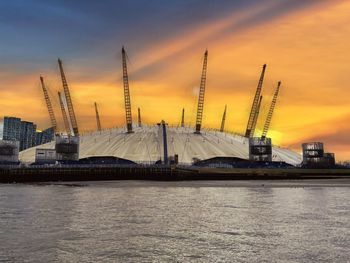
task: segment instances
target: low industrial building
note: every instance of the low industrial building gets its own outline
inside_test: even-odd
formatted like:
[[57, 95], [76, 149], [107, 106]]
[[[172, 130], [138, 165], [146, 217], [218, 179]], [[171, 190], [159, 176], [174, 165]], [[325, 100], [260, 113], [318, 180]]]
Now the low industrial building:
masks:
[[254, 161], [267, 162], [271, 162], [272, 160], [272, 145], [271, 138], [251, 137], [253, 138], [249, 138], [249, 160]]
[[19, 162], [19, 143], [18, 141], [14, 141], [0, 140], [0, 164], [15, 164]]
[[56, 136], [55, 142], [55, 146], [54, 147], [56, 152], [56, 156], [58, 161], [78, 161], [79, 159], [79, 137], [75, 136]]
[[56, 150], [54, 149], [47, 149], [37, 148], [35, 154], [35, 164], [52, 164], [56, 163], [57, 159]]
[[334, 153], [328, 153], [324, 152], [324, 144], [321, 142], [310, 142], [308, 143], [304, 143], [302, 144], [303, 156], [303, 160], [302, 164], [304, 167], [313, 168], [327, 168], [334, 167], [335, 165], [335, 157]]

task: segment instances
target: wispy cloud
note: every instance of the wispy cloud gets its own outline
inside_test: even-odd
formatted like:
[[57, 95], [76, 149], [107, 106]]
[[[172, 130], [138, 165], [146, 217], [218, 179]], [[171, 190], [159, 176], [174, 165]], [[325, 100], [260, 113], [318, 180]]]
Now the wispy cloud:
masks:
[[[347, 89], [350, 56], [347, 51], [350, 41], [349, 17], [350, 5], [343, 1], [209, 1], [189, 0], [166, 2], [158, 0], [152, 1], [126, 1], [117, 4], [113, 1], [48, 1], [30, 0], [21, 5], [22, 1], [0, 2], [0, 33], [6, 36], [0, 44], [0, 89], [1, 93], [0, 106], [2, 115], [14, 115], [38, 122], [44, 129], [49, 123], [38, 80], [39, 74], [43, 74], [53, 95], [61, 88], [56, 62], [57, 56], [62, 57], [78, 115], [79, 125], [86, 130], [95, 128], [93, 101], [98, 101], [101, 106], [101, 115], [105, 128], [124, 123], [121, 74], [120, 47], [126, 45], [130, 61], [129, 67], [132, 104], [135, 109], [140, 106], [147, 121], [155, 122], [162, 118], [171, 123], [178, 123], [182, 107], [186, 107], [186, 122], [193, 123], [196, 105], [196, 95], [192, 92], [198, 86], [204, 49], [209, 48], [208, 80], [204, 114], [204, 126], [218, 127], [224, 104], [228, 104], [227, 128], [239, 132], [244, 130], [250, 105], [262, 64], [267, 62], [268, 66], [264, 89], [264, 109], [268, 108], [273, 90], [277, 81], [282, 79], [282, 89], [271, 127], [275, 143], [296, 146], [302, 141], [317, 138], [329, 140], [339, 138], [345, 138], [340, 142], [350, 146], [350, 142], [341, 133], [350, 129], [348, 124], [340, 127], [341, 119], [346, 119], [349, 113], [349, 93]], [[258, 123], [263, 124], [265, 111]]]

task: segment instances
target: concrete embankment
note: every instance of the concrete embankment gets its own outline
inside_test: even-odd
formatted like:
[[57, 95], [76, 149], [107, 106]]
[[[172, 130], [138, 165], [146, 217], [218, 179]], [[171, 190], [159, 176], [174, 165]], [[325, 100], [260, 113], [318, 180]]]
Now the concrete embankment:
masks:
[[176, 166], [158, 166], [154, 165], [146, 166], [137, 166], [92, 167], [71, 167], [67, 166], [63, 167], [47, 167], [35, 168], [29, 167], [6, 169], [0, 169], [0, 183], [13, 183], [63, 181], [90, 181], [113, 180], [149, 180], [170, 181], [193, 180], [272, 180], [276, 179], [280, 180], [287, 179], [326, 179], [350, 177], [350, 169], [309, 169], [291, 168], [285, 169], [273, 168], [269, 169], [257, 168], [212, 168]]

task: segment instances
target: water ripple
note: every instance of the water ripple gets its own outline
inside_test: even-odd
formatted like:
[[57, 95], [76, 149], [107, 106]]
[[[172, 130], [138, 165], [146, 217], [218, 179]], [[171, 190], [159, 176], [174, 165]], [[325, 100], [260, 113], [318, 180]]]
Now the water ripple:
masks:
[[207, 182], [198, 185], [181, 183], [140, 182], [98, 182], [61, 184], [1, 185], [0, 198], [0, 262], [347, 262], [350, 257], [350, 190], [346, 187], [291, 188], [286, 185], [280, 188], [272, 187], [225, 187], [216, 182], [211, 185]]

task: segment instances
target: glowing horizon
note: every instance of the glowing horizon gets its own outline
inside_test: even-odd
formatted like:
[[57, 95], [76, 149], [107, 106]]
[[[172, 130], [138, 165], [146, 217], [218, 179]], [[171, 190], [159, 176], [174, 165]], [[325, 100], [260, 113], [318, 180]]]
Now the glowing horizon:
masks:
[[[126, 46], [130, 62], [128, 66], [130, 82], [133, 121], [137, 119], [137, 107], [141, 108], [142, 120], [146, 123], [155, 123], [164, 118], [169, 124], [180, 124], [182, 108], [185, 108], [185, 123], [194, 126], [197, 101], [197, 91], [200, 80], [203, 53], [207, 47], [209, 51], [207, 83], [204, 110], [203, 127], [219, 128], [225, 104], [227, 104], [226, 130], [244, 134], [249, 113], [262, 65], [266, 63], [267, 67], [263, 89], [263, 108], [258, 123], [258, 130], [262, 128], [272, 95], [278, 80], [283, 82], [268, 135], [273, 138], [273, 143], [292, 148], [300, 152], [300, 143], [308, 141], [323, 141], [327, 151], [335, 152], [337, 160], [350, 159], [350, 140], [347, 135], [350, 130], [347, 120], [350, 113], [347, 85], [347, 73], [350, 69], [347, 48], [350, 43], [350, 30], [347, 26], [350, 20], [347, 15], [350, 10], [350, 4], [342, 1], [310, 1], [309, 5], [300, 1], [251, 1], [248, 5], [230, 6], [233, 12], [224, 12], [225, 6], [218, 7], [217, 16], [209, 16], [208, 20], [201, 17], [191, 23], [191, 19], [186, 17], [187, 27], [182, 29], [180, 22], [174, 22], [174, 34], [169, 34], [168, 30], [160, 25], [159, 17], [149, 22], [151, 26], [158, 26], [161, 34], [148, 38], [151, 32], [137, 35], [139, 25], [128, 26], [131, 32], [123, 32], [125, 43], [112, 34], [103, 41], [97, 36], [95, 42], [79, 49], [79, 45], [69, 44], [62, 40], [67, 50], [61, 47], [51, 50], [66, 56], [61, 56], [71, 92], [79, 126], [82, 131], [95, 130], [96, 126], [93, 103], [98, 102], [103, 129], [125, 124], [120, 52], [122, 45]], [[54, 101], [56, 116], [61, 119], [55, 93], [61, 86], [55, 56], [25, 47], [19, 51], [8, 46], [9, 53], [1, 57], [4, 62], [0, 67], [1, 115], [14, 116], [37, 123], [40, 129], [49, 127], [49, 119], [39, 84], [39, 76], [43, 75]], [[77, 24], [86, 22], [91, 14], [85, 10], [77, 19]], [[40, 47], [45, 48], [49, 44], [43, 43]], [[48, 31], [47, 37], [52, 37]]]

